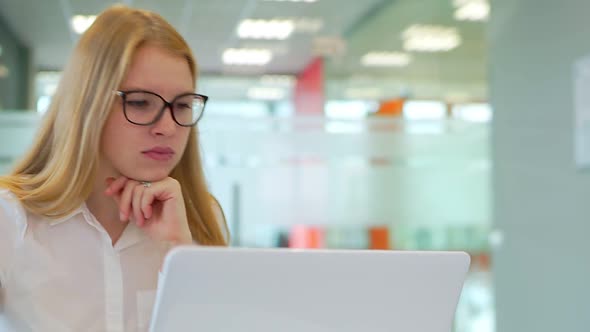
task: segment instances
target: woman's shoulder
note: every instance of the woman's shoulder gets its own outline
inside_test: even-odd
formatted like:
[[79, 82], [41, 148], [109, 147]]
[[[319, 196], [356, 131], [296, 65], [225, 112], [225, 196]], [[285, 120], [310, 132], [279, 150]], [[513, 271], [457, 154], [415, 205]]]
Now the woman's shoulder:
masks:
[[20, 239], [24, 238], [27, 229], [26, 214], [22, 205], [16, 196], [12, 192], [0, 187], [0, 289], [6, 278], [6, 272], [14, 258], [16, 245]]
[[3, 234], [11, 234], [10, 229], [20, 233], [24, 231], [26, 227], [27, 214], [24, 208], [16, 196], [10, 191], [8, 189], [0, 188], [0, 237]]
[[0, 211], [5, 213], [9, 212], [14, 213], [19, 213], [24, 212], [24, 208], [19, 200], [14, 193], [7, 189], [0, 187]]

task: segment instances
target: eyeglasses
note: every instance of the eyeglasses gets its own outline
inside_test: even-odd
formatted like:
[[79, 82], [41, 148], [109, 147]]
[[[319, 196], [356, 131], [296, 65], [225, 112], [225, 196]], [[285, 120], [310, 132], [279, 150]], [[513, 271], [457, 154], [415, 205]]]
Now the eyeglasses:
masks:
[[121, 97], [123, 102], [123, 111], [126, 118], [129, 122], [138, 125], [147, 126], [156, 123], [163, 115], [166, 109], [169, 108], [173, 119], [178, 125], [185, 127], [190, 127], [195, 125], [203, 115], [204, 110], [208, 97], [204, 95], [189, 93], [180, 95], [176, 97], [170, 102], [166, 101], [163, 97], [153, 92], [140, 90], [133, 91], [115, 91], [115, 93]]

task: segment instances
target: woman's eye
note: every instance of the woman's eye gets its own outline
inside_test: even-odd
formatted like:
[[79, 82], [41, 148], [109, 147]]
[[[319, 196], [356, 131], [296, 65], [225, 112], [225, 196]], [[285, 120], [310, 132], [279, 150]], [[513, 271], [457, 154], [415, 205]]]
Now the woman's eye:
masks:
[[143, 108], [148, 106], [149, 104], [150, 103], [146, 100], [128, 100], [126, 103], [127, 106], [139, 108]]
[[178, 110], [192, 109], [190, 108], [192, 108], [190, 104], [186, 103], [176, 103], [175, 106]]

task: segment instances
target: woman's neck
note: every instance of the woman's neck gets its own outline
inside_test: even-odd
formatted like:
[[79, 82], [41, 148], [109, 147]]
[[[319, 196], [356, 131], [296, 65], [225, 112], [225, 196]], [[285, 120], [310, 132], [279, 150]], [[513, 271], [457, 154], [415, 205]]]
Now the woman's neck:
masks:
[[119, 215], [119, 207], [112, 197], [107, 196], [104, 192], [107, 187], [106, 180], [108, 176], [105, 172], [99, 171], [95, 181], [94, 188], [86, 202], [86, 204], [89, 210], [94, 216], [110, 236], [113, 245], [117, 242], [124, 230], [128, 222], [121, 222]]

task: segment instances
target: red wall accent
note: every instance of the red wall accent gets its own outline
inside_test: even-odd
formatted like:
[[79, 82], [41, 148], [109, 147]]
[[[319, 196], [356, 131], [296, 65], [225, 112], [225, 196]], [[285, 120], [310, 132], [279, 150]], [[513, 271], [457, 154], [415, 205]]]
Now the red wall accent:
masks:
[[305, 114], [322, 115], [324, 112], [324, 81], [323, 58], [316, 58], [298, 75], [294, 93], [294, 100], [295, 112], [298, 114]]

